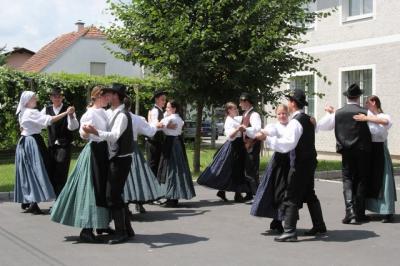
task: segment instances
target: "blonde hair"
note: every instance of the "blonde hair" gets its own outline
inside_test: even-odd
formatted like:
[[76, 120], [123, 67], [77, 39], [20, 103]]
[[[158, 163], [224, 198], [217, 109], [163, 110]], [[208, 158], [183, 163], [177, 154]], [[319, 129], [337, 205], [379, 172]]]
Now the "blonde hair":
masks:
[[284, 109], [284, 112], [285, 110], [287, 114], [289, 112], [288, 107], [288, 106], [284, 104], [280, 104], [276, 106], [275, 112], [279, 111], [277, 110], [281, 108]]
[[225, 105], [225, 112], [227, 116], [229, 114], [229, 110], [235, 107], [237, 108], [237, 105], [233, 102], [227, 102]]
[[96, 99], [101, 96], [105, 93], [104, 88], [103, 86], [98, 85], [94, 87], [91, 92], [90, 101], [88, 107], [92, 107], [93, 106]]

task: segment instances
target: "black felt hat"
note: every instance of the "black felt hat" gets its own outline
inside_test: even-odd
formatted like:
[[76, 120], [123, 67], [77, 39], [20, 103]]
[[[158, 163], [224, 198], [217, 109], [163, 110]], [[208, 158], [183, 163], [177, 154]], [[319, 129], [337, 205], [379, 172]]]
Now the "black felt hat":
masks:
[[286, 95], [287, 98], [296, 102], [300, 108], [305, 107], [303, 106], [308, 106], [308, 102], [306, 100], [306, 96], [304, 91], [300, 89], [295, 89], [291, 91], [290, 91], [288, 95]]
[[343, 92], [343, 95], [347, 97], [352, 98], [357, 97], [363, 94], [363, 89], [362, 91], [358, 85], [354, 83], [348, 87], [347, 91]]
[[240, 96], [240, 101], [247, 101], [251, 103], [252, 104], [253, 104], [253, 100], [250, 94], [246, 92], [243, 92]]
[[118, 83], [114, 83], [110, 86], [103, 89], [106, 91], [108, 91], [115, 92], [124, 97], [126, 97], [127, 96], [126, 91], [126, 86], [123, 84]]

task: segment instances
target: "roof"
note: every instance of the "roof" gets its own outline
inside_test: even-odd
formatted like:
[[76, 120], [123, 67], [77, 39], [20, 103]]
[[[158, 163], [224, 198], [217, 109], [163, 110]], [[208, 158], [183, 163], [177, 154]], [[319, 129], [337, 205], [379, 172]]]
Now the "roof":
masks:
[[13, 50], [8, 52], [4, 53], [4, 55], [8, 55], [6, 56], [16, 53], [27, 53], [33, 55], [36, 53], [28, 49], [21, 47], [14, 47]]
[[43, 47], [34, 55], [26, 62], [20, 67], [20, 70], [30, 72], [39, 72], [41, 71], [52, 62], [68, 48], [76, 42], [81, 38], [94, 39], [104, 39], [106, 38], [104, 33], [94, 26], [90, 26], [88, 27], [84, 27], [78, 31], [68, 33], [60, 36], [55, 39]]

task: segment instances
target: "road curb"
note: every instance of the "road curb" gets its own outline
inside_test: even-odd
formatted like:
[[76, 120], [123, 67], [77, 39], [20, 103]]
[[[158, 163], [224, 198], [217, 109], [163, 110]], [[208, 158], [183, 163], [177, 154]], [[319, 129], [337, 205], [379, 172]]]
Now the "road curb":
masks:
[[0, 192], [0, 201], [12, 201], [14, 198], [14, 192]]

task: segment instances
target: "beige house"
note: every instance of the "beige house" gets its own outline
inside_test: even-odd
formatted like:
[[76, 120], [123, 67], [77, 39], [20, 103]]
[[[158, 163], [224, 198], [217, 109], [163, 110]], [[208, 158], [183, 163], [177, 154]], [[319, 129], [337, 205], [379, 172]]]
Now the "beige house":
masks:
[[[315, 66], [331, 82], [331, 86], [313, 74], [304, 72], [293, 74], [289, 87], [294, 88], [301, 88], [311, 92], [324, 93], [325, 97], [321, 99], [315, 96], [308, 99], [310, 103], [307, 112], [319, 119], [324, 116], [324, 105], [329, 104], [339, 108], [346, 102], [342, 94], [351, 83], [358, 83], [365, 92], [363, 101], [369, 95], [374, 94], [380, 97], [385, 112], [391, 115], [393, 122], [393, 126], [389, 133], [389, 149], [393, 155], [400, 155], [400, 113], [397, 108], [400, 101], [400, 30], [398, 24], [400, 20], [400, 0], [318, 0], [309, 7], [318, 11], [331, 11], [335, 9], [331, 16], [320, 20], [309, 26], [309, 30], [304, 38], [309, 41], [303, 45], [299, 49], [312, 55], [320, 60]], [[317, 151], [335, 152], [335, 138], [333, 132], [319, 132], [316, 137]]]
[[36, 53], [32, 51], [25, 48], [19, 47], [14, 47], [12, 51], [5, 53], [6, 59], [6, 66], [13, 69], [17, 69], [19, 68], [35, 54]]

